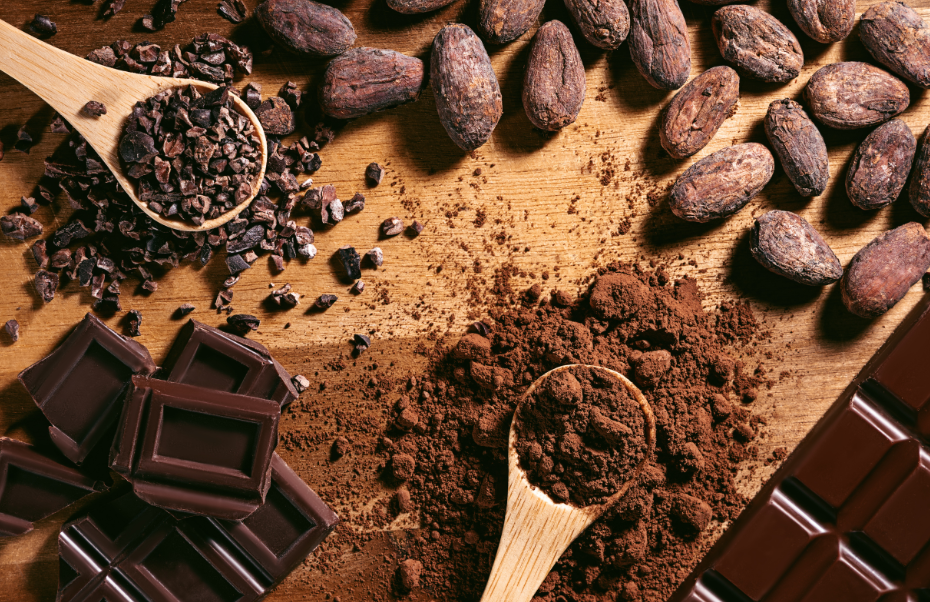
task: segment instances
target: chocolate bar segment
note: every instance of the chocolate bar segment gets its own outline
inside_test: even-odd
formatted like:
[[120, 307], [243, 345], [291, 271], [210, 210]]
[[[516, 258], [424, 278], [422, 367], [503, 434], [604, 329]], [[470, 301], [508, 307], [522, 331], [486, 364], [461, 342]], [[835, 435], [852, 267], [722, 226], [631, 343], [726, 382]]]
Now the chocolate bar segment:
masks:
[[167, 380], [276, 401], [283, 407], [299, 396], [291, 381], [291, 376], [270, 354], [264, 346], [248, 339], [225, 332], [190, 319], [179, 334], [163, 366]]
[[272, 453], [276, 445], [280, 406], [273, 401], [178, 383], [134, 376], [132, 390], [128, 394], [110, 455], [110, 467], [132, 482], [135, 494], [152, 505], [175, 511], [206, 515], [240, 521], [256, 510], [263, 501], [270, 485]]
[[914, 602], [930, 596], [930, 450], [927, 446], [930, 416], [930, 298], [923, 299], [781, 467], [673, 596], [670, 602], [833, 602]]
[[33, 523], [54, 514], [89, 494], [102, 489], [102, 484], [85, 475], [75, 468], [68, 466], [24, 443], [10, 438], [0, 437], [0, 537], [25, 534], [33, 529]]
[[94, 447], [107, 435], [119, 416], [121, 403], [133, 375], [149, 376], [155, 372], [156, 366], [145, 347], [116, 333], [91, 314], [87, 314], [65, 341], [48, 356], [20, 373], [18, 377], [51, 424], [49, 431], [52, 440], [67, 458], [78, 464], [82, 463]]

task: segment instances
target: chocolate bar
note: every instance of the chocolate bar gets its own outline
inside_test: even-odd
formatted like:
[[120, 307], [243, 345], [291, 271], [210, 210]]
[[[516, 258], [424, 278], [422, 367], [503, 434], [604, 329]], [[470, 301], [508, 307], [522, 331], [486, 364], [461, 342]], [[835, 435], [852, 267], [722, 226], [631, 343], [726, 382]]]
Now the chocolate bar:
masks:
[[229, 520], [242, 520], [255, 511], [264, 500], [269, 487], [272, 454], [276, 445], [280, 406], [273, 401], [179, 383], [133, 376], [133, 386], [125, 401], [110, 455], [110, 467], [132, 482], [135, 494], [150, 504], [174, 511], [208, 515]]
[[194, 320], [190, 320], [182, 329], [170, 351], [163, 367], [167, 380], [277, 401], [283, 408], [299, 396], [292, 383], [290, 374], [273, 358], [264, 346], [248, 339], [224, 332]]
[[58, 602], [110, 600], [156, 600], [170, 602], [185, 600], [235, 600], [243, 602], [261, 599], [319, 545], [338, 523], [338, 518], [275, 453], [272, 462], [272, 485], [265, 503], [242, 523], [197, 516], [180, 520], [128, 494], [94, 508], [85, 516], [65, 525], [59, 535], [60, 566]]
[[52, 441], [72, 463], [80, 464], [102, 438], [109, 433], [120, 413], [121, 403], [133, 375], [149, 376], [155, 372], [156, 366], [145, 347], [116, 333], [91, 314], [87, 314], [62, 344], [48, 356], [22, 371], [18, 377], [51, 424], [49, 431]]
[[775, 474], [672, 597], [670, 602], [829, 602], [914, 602], [927, 599], [930, 589], [930, 449], [926, 444], [930, 437], [930, 296], [916, 307]]
[[0, 436], [0, 536], [20, 535], [33, 530], [33, 523], [54, 514], [89, 494], [102, 489], [102, 484], [85, 475], [75, 468], [64, 464], [23, 442]]

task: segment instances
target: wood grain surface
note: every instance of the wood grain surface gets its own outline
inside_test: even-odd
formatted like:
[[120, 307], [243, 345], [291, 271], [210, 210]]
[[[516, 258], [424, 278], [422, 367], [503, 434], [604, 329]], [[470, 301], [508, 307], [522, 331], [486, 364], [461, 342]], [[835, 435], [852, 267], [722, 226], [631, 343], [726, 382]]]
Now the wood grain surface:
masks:
[[[824, 131], [830, 152], [831, 184], [821, 197], [801, 199], [780, 169], [763, 193], [732, 219], [705, 225], [686, 224], [671, 215], [664, 196], [676, 176], [701, 157], [736, 142], [765, 141], [762, 122], [768, 104], [776, 98], [796, 98], [816, 68], [836, 61], [869, 59], [856, 31], [845, 41], [828, 47], [814, 43], [797, 29], [782, 1], [757, 3], [787, 24], [801, 40], [807, 61], [799, 78], [784, 86], [742, 80], [740, 108], [705, 149], [686, 161], [671, 160], [660, 148], [656, 126], [659, 112], [672, 95], [649, 87], [632, 66], [626, 45], [607, 55], [578, 40], [587, 75], [587, 98], [577, 122], [556, 135], [535, 132], [522, 109], [520, 91], [530, 34], [507, 46], [488, 48], [503, 91], [504, 115], [489, 143], [468, 157], [455, 147], [441, 128], [429, 90], [416, 103], [351, 122], [322, 153], [323, 167], [313, 178], [318, 184], [333, 183], [342, 199], [359, 190], [369, 199], [365, 210], [331, 230], [317, 233], [318, 257], [305, 265], [295, 262], [274, 277], [263, 259], [235, 286], [235, 311], [260, 315], [263, 325], [252, 337], [266, 345], [291, 372], [305, 374], [313, 385], [300, 401], [302, 411], [287, 413], [281, 431], [311, 431], [321, 443], [307, 452], [280, 451], [285, 460], [344, 517], [368, 501], [354, 498], [361, 482], [374, 483], [378, 459], [358, 453], [330, 465], [327, 451], [347, 415], [368, 417], [377, 424], [386, 416], [386, 405], [364, 400], [357, 390], [374, 362], [393, 371], [415, 370], [424, 363], [417, 351], [428, 340], [458, 334], [487, 308], [487, 297], [476, 292], [505, 264], [522, 271], [512, 284], [522, 288], [538, 281], [545, 289], [582, 290], [598, 266], [615, 260], [666, 262], [673, 274], [697, 277], [708, 306], [735, 299], [747, 300], [771, 333], [755, 357], [777, 381], [755, 404], [771, 417], [760, 455], [782, 445], [791, 450], [921, 295], [919, 284], [889, 314], [870, 322], [853, 317], [842, 305], [837, 286], [811, 290], [766, 272], [749, 256], [748, 235], [753, 216], [775, 208], [799, 212], [824, 235], [844, 264], [865, 244], [886, 229], [920, 218], [904, 198], [880, 211], [867, 213], [852, 207], [843, 188], [847, 159], [868, 131]], [[0, 323], [15, 317], [21, 325], [21, 341], [0, 343], [0, 433], [29, 440], [43, 438], [44, 420], [16, 379], [17, 372], [47, 354], [90, 308], [87, 290], [71, 285], [45, 306], [33, 291], [29, 243], [0, 240]], [[117, 39], [184, 45], [200, 32], [217, 31], [244, 43], [257, 32], [254, 19], [235, 27], [216, 15], [216, 0], [190, 0], [181, 6], [178, 20], [157, 33], [142, 32], [136, 22], [155, 0], [128, 0], [124, 11], [107, 22], [98, 18], [100, 7], [75, 0], [19, 0], [0, 3], [0, 18], [22, 28], [37, 11], [50, 15], [60, 28], [50, 43], [80, 56]], [[0, 76], [0, 138], [8, 148], [0, 167], [0, 204], [6, 212], [30, 193], [44, 170], [42, 161], [64, 138], [47, 130], [53, 111], [7, 76]], [[142, 337], [156, 361], [161, 361], [182, 323], [171, 316], [186, 301], [198, 307], [192, 316], [215, 326], [225, 319], [210, 308], [227, 269], [216, 259], [202, 270], [186, 264], [162, 277], [156, 294], [123, 292], [122, 307], [143, 312]], [[359, 45], [388, 48], [426, 59], [433, 36], [448, 21], [476, 22], [477, 1], [460, 1], [434, 14], [407, 17], [393, 13], [382, 0], [337, 0], [336, 5], [355, 23]], [[78, 510], [72, 508], [39, 523], [34, 533], [0, 543], [0, 601], [52, 600], [57, 586], [57, 528]], [[321, 577], [311, 561], [298, 569], [269, 600], [324, 600], [324, 592], [337, 592], [343, 600], [366, 599], [366, 589], [386, 591], [392, 548], [387, 544], [378, 549], [344, 550], [341, 573]], [[254, 78], [272, 95], [289, 79], [313, 95], [325, 63], [276, 52], [256, 59]], [[365, 272], [366, 293], [354, 298], [335, 277], [328, 258], [346, 243], [363, 251], [378, 244], [385, 250], [384, 268]], [[692, 77], [721, 61], [710, 28], [711, 9], [682, 1], [693, 49]], [[427, 224], [421, 237], [377, 240], [377, 224], [391, 215]], [[263, 303], [271, 284], [291, 283], [306, 302], [289, 312], [269, 312]], [[911, 87], [912, 104], [902, 117], [918, 137], [930, 121], [930, 105], [924, 92]], [[67, 222], [70, 210], [60, 202], [35, 214], [48, 230]], [[360, 362], [350, 360], [348, 339], [356, 332], [372, 333], [373, 346]], [[11, 150], [16, 130], [25, 123], [38, 142], [28, 155]], [[364, 167], [373, 160], [385, 165], [388, 173], [379, 188], [365, 189]], [[340, 295], [337, 304], [326, 313], [305, 313], [310, 301], [324, 292]], [[550, 0], [542, 18], [570, 20], [560, 0]], [[760, 486], [766, 470], [747, 470], [744, 488], [750, 494]], [[930, 0], [910, 2], [925, 19], [930, 17]], [[858, 14], [873, 2], [859, 1]], [[118, 315], [109, 324], [122, 331]], [[346, 369], [332, 369], [339, 358]]]

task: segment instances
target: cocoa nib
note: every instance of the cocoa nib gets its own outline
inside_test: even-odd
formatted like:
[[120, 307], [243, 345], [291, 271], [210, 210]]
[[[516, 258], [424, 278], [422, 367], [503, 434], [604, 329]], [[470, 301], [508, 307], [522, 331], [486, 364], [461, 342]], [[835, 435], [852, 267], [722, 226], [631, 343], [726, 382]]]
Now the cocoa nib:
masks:
[[703, 223], [728, 216], [738, 211], [762, 190], [774, 174], [774, 159], [766, 147], [757, 143], [746, 143], [725, 148], [698, 161], [682, 174], [675, 183], [670, 194], [670, 206], [673, 213], [684, 220]]
[[335, 8], [309, 0], [267, 0], [256, 8], [256, 17], [269, 36], [278, 44], [284, 48], [299, 55], [324, 57], [338, 55], [346, 51], [355, 41], [357, 36], [351, 23], [345, 15]]
[[221, 0], [217, 7], [218, 14], [229, 21], [235, 24], [241, 23], [248, 15], [248, 10], [243, 0]]
[[632, 32], [630, 42], [630, 52], [633, 63], [649, 84], [656, 88], [669, 90], [680, 88], [688, 80], [691, 64], [691, 52], [686, 23], [676, 0], [631, 0], [630, 7]]
[[739, 101], [739, 77], [733, 69], [725, 66], [720, 66], [709, 69], [686, 84], [675, 96], [662, 114], [660, 124], [660, 141], [664, 149], [674, 158], [682, 159], [693, 155], [706, 146], [716, 133], [725, 119], [729, 118], [736, 111]]
[[260, 325], [260, 321], [256, 316], [245, 314], [237, 314], [227, 317], [227, 324], [239, 334], [245, 334], [250, 331], [256, 331]]
[[338, 249], [337, 253], [342, 267], [344, 271], [344, 278], [349, 281], [358, 280], [361, 276], [361, 258], [356, 249], [350, 246], [345, 246]]
[[630, 29], [630, 18], [628, 8], [624, 0], [566, 0], [565, 4], [582, 34], [592, 45], [604, 49], [610, 50], [618, 48], [628, 36]]
[[856, 206], [864, 210], [876, 209], [890, 204], [898, 197], [906, 182], [916, 151], [916, 141], [909, 127], [902, 120], [896, 119], [884, 124], [872, 131], [858, 147], [851, 161], [846, 180], [846, 189], [851, 202]]
[[10, 319], [5, 323], [4, 328], [7, 334], [12, 342], [17, 342], [19, 338], [20, 327], [18, 321], [14, 319]]
[[35, 274], [34, 286], [40, 297], [47, 303], [53, 300], [59, 283], [59, 279], [58, 274], [41, 269]]
[[483, 38], [489, 42], [496, 44], [504, 44], [512, 41], [523, 35], [537, 20], [545, 4], [545, 0], [481, 0], [479, 4], [479, 11], [477, 29]]
[[392, 217], [385, 220], [380, 227], [380, 233], [382, 237], [390, 237], [398, 235], [402, 233], [404, 229], [403, 221], [396, 217]]
[[825, 190], [829, 177], [829, 164], [826, 144], [821, 134], [801, 105], [790, 99], [775, 100], [770, 104], [764, 122], [766, 134], [787, 175], [801, 196], [806, 197], [819, 195]]
[[755, 7], [744, 5], [732, 5], [718, 9], [714, 15], [712, 24], [718, 47], [723, 58], [734, 65], [741, 72], [766, 82], [788, 82], [798, 76], [804, 63], [803, 53], [797, 39], [792, 32], [773, 16]]
[[141, 331], [140, 331], [142, 320], [142, 316], [140, 310], [130, 310], [126, 317], [126, 332], [128, 336], [133, 337], [141, 336]]
[[365, 171], [365, 177], [369, 186], [374, 187], [380, 184], [384, 176], [384, 169], [377, 163], [373, 162], [368, 165]]
[[923, 88], [930, 88], [930, 29], [917, 12], [902, 2], [883, 2], [872, 6], [861, 16], [860, 38], [872, 56], [879, 62], [901, 77], [918, 85]]
[[275, 96], [269, 98], [262, 103], [256, 111], [256, 114], [266, 134], [270, 134], [276, 136], [286, 136], [294, 132], [296, 128], [296, 120], [291, 108], [283, 98]]
[[753, 257], [768, 270], [802, 284], [813, 286], [822, 286], [839, 280], [844, 273], [839, 260], [821, 235], [803, 218], [791, 212], [773, 210], [756, 219], [751, 231], [750, 247]]
[[337, 295], [327, 294], [322, 294], [314, 303], [314, 308], [320, 310], [324, 310], [330, 308], [338, 299]]
[[890, 119], [902, 112], [908, 107], [910, 100], [909, 91], [905, 84], [884, 70], [862, 62], [842, 62], [826, 66], [818, 70], [810, 79], [804, 91], [804, 95], [813, 116], [826, 125], [839, 129], [854, 129], [877, 125]]
[[417, 100], [426, 83], [424, 63], [419, 59], [388, 50], [363, 47], [352, 49], [331, 61], [324, 74], [320, 95], [320, 107], [326, 115], [340, 119], [349, 119], [397, 106]]
[[487, 53], [481, 41], [470, 28], [462, 24], [453, 24], [445, 27], [438, 33], [433, 42], [431, 57], [431, 84], [440, 120], [450, 137], [462, 150], [471, 151], [483, 145], [489, 138], [501, 117], [503, 109], [501, 91]]
[[448, 5], [456, 0], [387, 0], [387, 5], [392, 9], [403, 14], [418, 14], [433, 11]]
[[791, 14], [803, 32], [814, 40], [824, 44], [836, 42], [846, 38], [852, 30], [855, 24], [855, 14], [856, 4], [855, 0], [788, 0], [788, 7]]
[[92, 117], [99, 117], [107, 114], [107, 110], [104, 104], [97, 101], [88, 101], [83, 108], [82, 111], [85, 115]]
[[51, 20], [49, 16], [36, 14], [29, 25], [31, 31], [41, 37], [50, 37], [56, 35], [58, 30], [56, 23]]
[[558, 20], [548, 22], [538, 29], [533, 39], [523, 84], [522, 101], [527, 116], [534, 126], [546, 131], [556, 131], [574, 122], [581, 110], [585, 95], [585, 73], [583, 63], [568, 28]]
[[0, 230], [7, 237], [18, 240], [22, 240], [43, 234], [43, 228], [42, 224], [33, 218], [22, 213], [14, 213], [0, 217]]
[[847, 267], [841, 282], [842, 299], [849, 311], [861, 317], [872, 318], [884, 313], [902, 299], [912, 285], [919, 281], [930, 266], [930, 239], [921, 225], [914, 221], [878, 236], [855, 255]]

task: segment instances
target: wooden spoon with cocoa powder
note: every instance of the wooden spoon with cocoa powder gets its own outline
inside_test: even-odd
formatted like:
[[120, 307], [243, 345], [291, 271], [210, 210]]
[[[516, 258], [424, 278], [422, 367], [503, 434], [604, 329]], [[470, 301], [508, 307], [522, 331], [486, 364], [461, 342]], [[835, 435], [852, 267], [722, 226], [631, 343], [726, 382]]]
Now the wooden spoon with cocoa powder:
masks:
[[[494, 563], [481, 602], [528, 602], [533, 598], [540, 585], [569, 545], [588, 527], [626, 494], [654, 450], [656, 434], [655, 419], [651, 406], [637, 387], [620, 373], [598, 366], [576, 364], [558, 367], [544, 374], [532, 383], [520, 400], [509, 432], [508, 453], [508, 489], [505, 523]], [[575, 368], [584, 368], [598, 372], [602, 377], [617, 379], [641, 408], [644, 420], [646, 451], [642, 459], [631, 472], [628, 479], [605, 501], [599, 504], [582, 507], [556, 502], [530, 483], [520, 461], [517, 449], [517, 422], [521, 409], [538, 387], [554, 374]]]

